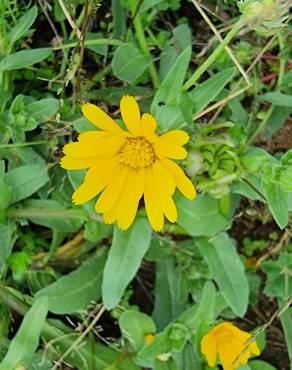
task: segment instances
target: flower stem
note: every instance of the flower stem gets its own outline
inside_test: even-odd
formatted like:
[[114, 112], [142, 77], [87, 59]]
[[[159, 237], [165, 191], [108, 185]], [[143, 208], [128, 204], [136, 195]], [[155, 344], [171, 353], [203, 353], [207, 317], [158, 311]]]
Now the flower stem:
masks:
[[217, 47], [210, 56], [206, 59], [202, 65], [200, 65], [194, 73], [186, 82], [183, 86], [183, 91], [187, 91], [190, 87], [194, 85], [202, 75], [213, 63], [219, 56], [227, 45], [229, 44], [239, 31], [243, 25], [243, 23], [240, 19], [237, 23], [235, 23], [224, 39]]
[[12, 148], [23, 147], [35, 145], [47, 144], [47, 141], [43, 140], [39, 141], [37, 141], [22, 143], [14, 143], [0, 144], [0, 149], [7, 148]]
[[149, 67], [149, 71], [152, 81], [154, 88], [158, 88], [160, 83], [157, 71], [152, 59], [147, 42], [144, 32], [139, 11], [137, 11], [137, 0], [130, 0], [132, 15], [132, 17], [134, 17], [133, 21], [136, 33], [136, 37], [137, 37], [141, 50], [150, 60]]

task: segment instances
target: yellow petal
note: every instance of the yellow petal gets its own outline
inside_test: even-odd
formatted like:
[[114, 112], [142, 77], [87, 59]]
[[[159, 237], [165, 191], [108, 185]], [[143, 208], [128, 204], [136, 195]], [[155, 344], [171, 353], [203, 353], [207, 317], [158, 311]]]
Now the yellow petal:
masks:
[[119, 166], [119, 160], [117, 156], [108, 160], [101, 161], [95, 166], [89, 169], [86, 174], [84, 181], [74, 192], [72, 197], [73, 203], [78, 204], [82, 204], [90, 200], [103, 190], [103, 189], [115, 176], [118, 170]]
[[62, 158], [60, 162], [61, 167], [68, 170], [75, 170], [92, 167], [98, 162], [98, 158], [94, 157], [82, 158], [74, 158], [67, 156], [66, 156]]
[[167, 169], [173, 178], [176, 184], [176, 185], [180, 191], [186, 198], [190, 199], [194, 199], [196, 195], [196, 191], [194, 186], [190, 179], [185, 175], [183, 171], [177, 164], [170, 160], [165, 158], [160, 158], [160, 160], [165, 168]]
[[117, 220], [118, 225], [120, 229], [125, 230], [132, 224], [136, 215], [140, 199], [141, 199], [144, 190], [145, 176], [145, 170], [138, 170], [130, 169], [130, 171], [124, 185], [121, 193], [119, 197], [116, 201], [114, 206], [108, 211], [104, 212], [104, 221], [107, 223], [112, 223]]
[[66, 144], [63, 148], [63, 153], [68, 156], [75, 158], [97, 157], [104, 158], [117, 154], [124, 143], [125, 139], [121, 137], [117, 136], [106, 137], [99, 137], [87, 135], [86, 141], [84, 135], [80, 142], [73, 142]]
[[169, 158], [179, 160], [184, 159], [187, 157], [187, 153], [186, 149], [179, 145], [170, 145], [167, 141], [159, 140], [154, 144], [154, 149], [156, 153], [159, 157], [163, 156]]
[[215, 367], [217, 358], [217, 345], [215, 337], [212, 333], [207, 333], [203, 338], [201, 342], [201, 351], [202, 353], [205, 357], [210, 367]]
[[124, 96], [123, 96], [120, 102], [120, 107], [121, 113], [123, 120], [129, 131], [131, 133], [136, 136], [142, 135], [142, 129], [140, 111], [138, 104], [133, 96], [126, 95]]
[[162, 200], [162, 204], [163, 212], [165, 216], [169, 221], [173, 223], [177, 222], [178, 215], [176, 206], [171, 196], [165, 196]]
[[253, 343], [252, 341], [249, 347], [249, 349], [254, 355], [259, 356], [261, 352], [258, 346], [256, 341], [254, 339]]
[[175, 191], [175, 186], [176, 188], [175, 182], [173, 178], [169, 172], [163, 165], [160, 161], [156, 161], [152, 167], [153, 171], [153, 181], [155, 182], [155, 186], [160, 189], [160, 193], [168, 195], [173, 195]]
[[84, 103], [81, 108], [83, 114], [85, 118], [97, 127], [102, 130], [112, 132], [121, 132], [122, 130], [114, 120], [106, 113], [100, 108], [97, 106], [93, 104], [89, 103]]
[[144, 113], [142, 116], [141, 123], [142, 121], [142, 134], [148, 141], [152, 143], [156, 142], [159, 138], [157, 134], [155, 132], [157, 125], [156, 119], [150, 114], [148, 113]]
[[115, 178], [109, 184], [103, 191], [96, 203], [95, 208], [96, 212], [101, 213], [103, 213], [109, 210], [113, 207], [121, 192], [125, 184], [126, 179], [129, 173], [129, 167], [125, 166], [119, 167], [119, 171]]
[[162, 208], [160, 204], [159, 194], [157, 191], [156, 183], [153, 180], [153, 172], [152, 168], [149, 168], [144, 171], [146, 172], [145, 185], [144, 197], [146, 212], [150, 223], [152, 227], [155, 231], [161, 231], [164, 225], [164, 217]]
[[[128, 229], [133, 222], [135, 218], [140, 200], [143, 194], [145, 186], [145, 170], [141, 169], [137, 171], [132, 169], [127, 179], [127, 183], [126, 183], [120, 200], [121, 204], [118, 211], [117, 219], [117, 223], [120, 229], [124, 230]], [[125, 213], [125, 209], [127, 210]], [[125, 208], [124, 203], [126, 206]]]
[[186, 144], [189, 140], [189, 136], [188, 133], [182, 130], [173, 130], [161, 135], [159, 139], [163, 141], [167, 141], [169, 145], [182, 145]]
[[234, 352], [233, 343], [228, 341], [225, 342], [227, 343], [222, 344], [221, 342], [218, 346], [218, 353], [224, 370], [233, 370], [235, 369], [235, 365], [233, 363], [239, 353], [237, 353], [237, 356]]

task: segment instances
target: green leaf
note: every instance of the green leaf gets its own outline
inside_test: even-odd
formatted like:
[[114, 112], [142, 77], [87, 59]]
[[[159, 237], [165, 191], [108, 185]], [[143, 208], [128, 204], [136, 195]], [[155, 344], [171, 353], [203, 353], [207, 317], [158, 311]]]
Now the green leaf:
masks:
[[254, 360], [249, 362], [249, 366], [251, 370], [278, 370], [275, 367], [264, 361], [260, 360]]
[[13, 192], [11, 186], [7, 185], [4, 178], [5, 176], [5, 166], [4, 161], [1, 161], [0, 164], [0, 195], [1, 193], [0, 202], [0, 211], [2, 211], [6, 209], [12, 201], [13, 197]]
[[272, 92], [262, 95], [261, 99], [269, 102], [277, 106], [288, 107], [292, 107], [292, 95], [289, 95], [278, 92]]
[[103, 273], [102, 291], [103, 303], [107, 309], [111, 309], [117, 306], [128, 284], [134, 277], [139, 268], [143, 258], [150, 245], [152, 230], [146, 218], [137, 218], [136, 220], [129, 230], [125, 231], [121, 231], [116, 227], [114, 231], [113, 241]]
[[288, 193], [282, 190], [279, 184], [270, 182], [263, 181], [263, 186], [264, 194], [267, 200], [269, 208], [275, 220], [280, 228], [282, 229], [286, 227], [288, 223]]
[[236, 249], [231, 239], [225, 233], [221, 233], [209, 243], [207, 238], [199, 238], [196, 243], [202, 256], [208, 265], [213, 274], [215, 280], [224, 298], [236, 315], [242, 317], [245, 313], [247, 308], [249, 295], [249, 287], [247, 278], [245, 274], [244, 267], [236, 251]]
[[12, 187], [14, 194], [13, 202], [15, 203], [26, 198], [30, 196], [38, 190], [49, 181], [47, 170], [47, 166], [40, 164], [34, 164], [30, 165], [25, 165], [18, 168], [13, 169], [7, 172], [5, 178], [6, 183]]
[[192, 90], [190, 93], [191, 100], [193, 101], [195, 114], [202, 111], [209, 103], [215, 99], [224, 88], [227, 84], [234, 76], [236, 72], [236, 68], [232, 67], [220, 72], [211, 77], [200, 85]]
[[193, 201], [188, 200], [184, 197], [180, 196], [176, 203], [177, 205], [179, 217], [178, 220], [178, 224], [182, 226], [190, 235], [195, 236], [212, 236], [220, 232], [229, 227], [230, 221], [221, 214], [219, 210], [219, 202], [215, 199], [208, 196], [202, 195], [198, 195], [196, 199]]
[[16, 69], [21, 69], [26, 67], [40, 62], [47, 58], [51, 54], [52, 50], [49, 48], [38, 48], [40, 49], [35, 49], [19, 51], [3, 58], [0, 63], [0, 72], [3, 72]]
[[78, 230], [81, 226], [83, 222], [83, 216], [78, 214], [77, 211], [75, 216], [74, 211], [69, 216], [66, 208], [56, 201], [51, 199], [44, 200], [38, 199], [30, 199], [25, 202], [26, 211], [26, 217], [35, 224], [44, 226], [53, 229], [57, 231], [68, 232], [74, 232]]
[[268, 152], [261, 148], [255, 147], [250, 147], [242, 156], [241, 154], [240, 160], [243, 165], [249, 172], [257, 174], [263, 167], [264, 164], [268, 162], [272, 162], [276, 161]]
[[173, 258], [168, 258], [160, 261], [156, 261], [155, 284], [155, 296], [153, 317], [158, 326], [159, 329], [163, 329], [170, 321], [176, 318], [186, 309], [188, 302], [188, 288], [187, 281], [183, 273], [175, 268], [175, 262]]
[[26, 12], [25, 13], [18, 21], [16, 25], [10, 31], [8, 36], [10, 45], [11, 46], [18, 40], [24, 36], [30, 28], [34, 22], [36, 18], [38, 13], [37, 6], [34, 6]]
[[48, 301], [46, 297], [37, 298], [25, 316], [19, 328], [10, 345], [7, 353], [0, 365], [0, 370], [16, 369], [22, 367], [26, 367], [32, 359], [34, 353], [38, 347], [40, 335], [48, 312]]
[[283, 328], [285, 339], [288, 351], [290, 363], [290, 370], [292, 367], [292, 311], [290, 307], [288, 310], [287, 310], [280, 316], [281, 324]]
[[52, 98], [48, 98], [46, 99], [42, 99], [38, 101], [34, 102], [30, 104], [26, 107], [26, 111], [39, 123], [47, 122], [57, 111], [59, 102], [57, 99]]
[[118, 78], [129, 83], [135, 82], [134, 81], [143, 74], [149, 63], [149, 58], [141, 53], [132, 43], [127, 43], [118, 47], [114, 53], [112, 63], [113, 74]]
[[122, 38], [124, 35], [126, 31], [126, 17], [121, 2], [121, 0], [112, 0], [111, 4], [111, 8], [113, 20], [113, 38]]
[[145, 344], [145, 335], [150, 334], [154, 334], [156, 331], [156, 327], [154, 322], [151, 317], [147, 315], [136, 310], [127, 310], [122, 313], [119, 319], [119, 325], [122, 333], [124, 337], [128, 339], [132, 346], [135, 351], [140, 350]]
[[266, 283], [264, 290], [265, 295], [272, 297], [280, 298], [283, 300], [288, 296], [292, 296], [292, 254], [284, 252], [279, 255], [278, 260], [272, 260], [264, 261], [261, 266], [263, 271], [267, 274], [267, 278]]
[[38, 297], [47, 297], [49, 302], [49, 310], [54, 313], [59, 314], [67, 314], [76, 312], [84, 309], [93, 301], [97, 301], [101, 296], [101, 287], [102, 273], [106, 258], [105, 250], [104, 249], [94, 257], [85, 262], [82, 266], [70, 273], [62, 277], [52, 284], [38, 291], [36, 295]]
[[15, 241], [14, 232], [15, 234], [16, 227], [14, 223], [10, 222], [6, 225], [2, 224], [0, 224], [0, 246], [1, 244], [0, 253], [0, 275], [2, 274], [6, 259], [11, 253], [13, 245]]
[[181, 94], [181, 90], [189, 63], [191, 55], [191, 47], [187, 47], [179, 56], [160, 86], [156, 93], [151, 106], [151, 111], [154, 115], [161, 104], [169, 105]]

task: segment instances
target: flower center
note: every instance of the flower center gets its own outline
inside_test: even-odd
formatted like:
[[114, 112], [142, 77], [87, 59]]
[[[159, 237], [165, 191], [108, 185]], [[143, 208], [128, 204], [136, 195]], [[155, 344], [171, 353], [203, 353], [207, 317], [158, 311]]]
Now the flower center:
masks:
[[135, 138], [127, 138], [125, 144], [122, 148], [120, 152], [121, 159], [121, 163], [129, 166], [135, 169], [143, 168], [151, 166], [155, 161], [155, 153], [153, 148], [151, 144], [143, 137], [139, 137]]

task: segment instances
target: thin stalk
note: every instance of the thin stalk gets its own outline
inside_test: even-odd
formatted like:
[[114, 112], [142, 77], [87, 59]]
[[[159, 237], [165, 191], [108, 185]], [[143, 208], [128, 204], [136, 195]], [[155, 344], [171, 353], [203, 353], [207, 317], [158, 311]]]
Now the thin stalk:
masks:
[[22, 209], [8, 209], [5, 215], [9, 218], [19, 218], [38, 217], [42, 217], [47, 216], [45, 217], [60, 218], [88, 218], [89, 216], [88, 212], [85, 210], [76, 209], [60, 210], [55, 210], [32, 208], [26, 208]]
[[[278, 35], [278, 41], [280, 52], [279, 67], [277, 85], [276, 91], [280, 91], [285, 71], [285, 67], [286, 61], [287, 61], [286, 56], [283, 51], [284, 51], [284, 41], [283, 36], [281, 32], [278, 32], [277, 37]], [[267, 124], [275, 109], [275, 105], [271, 105], [266, 113], [265, 117], [259, 125], [249, 139], [247, 143], [249, 145], [253, 143], [261, 132], [265, 129]]]
[[141, 50], [150, 60], [149, 67], [149, 71], [154, 88], [158, 88], [160, 83], [157, 71], [152, 59], [147, 42], [141, 20], [139, 12], [135, 13], [137, 4], [136, 0], [131, 0], [132, 16], [134, 17], [133, 21], [136, 34]]
[[194, 85], [202, 75], [215, 61], [223, 51], [225, 48], [237, 34], [242, 27], [243, 23], [240, 19], [237, 23], [236, 22], [223, 40], [212, 53], [204, 62], [202, 65], [200, 65], [194, 73], [186, 82], [183, 86], [183, 91], [187, 91], [190, 87]]
[[23, 147], [36, 145], [47, 144], [47, 141], [43, 140], [42, 141], [38, 141], [22, 143], [14, 143], [0, 144], [0, 149], [7, 148], [12, 148]]
[[[109, 39], [103, 38], [105, 39], [87, 40], [85, 40], [84, 43], [85, 46], [106, 45], [110, 45], [119, 46], [123, 43], [121, 40], [115, 39]], [[60, 50], [77, 47], [78, 46], [80, 42], [78, 41], [74, 41], [76, 42], [72, 42], [58, 46], [52, 48], [52, 50]]]

